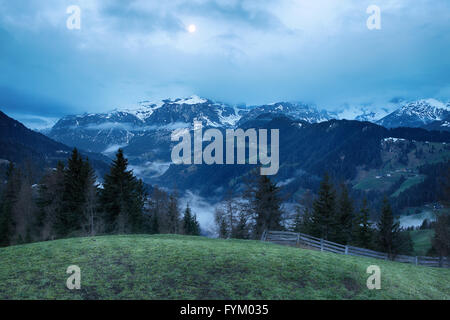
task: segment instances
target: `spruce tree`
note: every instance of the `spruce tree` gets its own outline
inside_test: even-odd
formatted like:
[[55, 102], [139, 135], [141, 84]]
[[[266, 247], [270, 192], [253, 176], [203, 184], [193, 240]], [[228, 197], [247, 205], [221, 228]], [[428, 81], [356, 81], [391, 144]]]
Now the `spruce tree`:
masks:
[[399, 228], [399, 224], [394, 222], [394, 218], [389, 200], [386, 197], [383, 202], [382, 210], [380, 218], [377, 226], [378, 228], [378, 242], [380, 249], [384, 252], [388, 253], [389, 257], [391, 258], [395, 255], [396, 251], [396, 247], [400, 230]]
[[183, 228], [184, 234], [188, 235], [192, 235], [193, 229], [193, 217], [191, 213], [191, 210], [188, 204], [185, 210], [184, 216], [183, 219]]
[[370, 214], [366, 199], [364, 199], [359, 214], [355, 214], [353, 229], [353, 239], [352, 243], [357, 246], [370, 249], [372, 248], [373, 232], [369, 219]]
[[81, 155], [75, 147], [72, 152], [71, 158], [69, 158], [66, 170], [65, 169], [64, 180], [63, 208], [58, 217], [55, 226], [58, 236], [63, 237], [71, 234], [81, 229], [81, 227], [83, 216], [83, 208], [85, 200], [85, 191], [86, 179], [84, 165]]
[[200, 236], [201, 232], [200, 224], [199, 223], [197, 219], [197, 215], [195, 213], [192, 218], [192, 223], [191, 221], [192, 227], [192, 235], [199, 236]]
[[337, 226], [336, 211], [336, 195], [332, 185], [329, 179], [328, 174], [325, 174], [320, 186], [318, 194], [318, 198], [314, 202], [313, 206], [312, 223], [312, 235], [318, 237], [322, 238], [326, 240], [333, 240], [336, 233]]
[[343, 184], [341, 188], [341, 192], [339, 202], [337, 217], [337, 228], [336, 233], [334, 237], [334, 241], [343, 244], [348, 244], [352, 240], [352, 236], [354, 215], [353, 203], [349, 196], [347, 187]]
[[105, 230], [108, 233], [132, 233], [141, 231], [143, 222], [143, 210], [145, 199], [145, 193], [142, 181], [136, 179], [131, 170], [127, 170], [128, 165], [128, 161], [124, 156], [123, 151], [119, 149], [113, 162], [110, 168], [110, 173], [105, 175], [104, 180], [103, 188], [100, 192], [99, 201], [104, 218]]
[[279, 194], [280, 189], [272, 182], [268, 176], [260, 176], [257, 182], [256, 188], [250, 200], [251, 207], [254, 215], [255, 224], [253, 231], [253, 236], [256, 240], [260, 238], [265, 230], [270, 230], [274, 231], [283, 229], [281, 224], [282, 220], [281, 200]]

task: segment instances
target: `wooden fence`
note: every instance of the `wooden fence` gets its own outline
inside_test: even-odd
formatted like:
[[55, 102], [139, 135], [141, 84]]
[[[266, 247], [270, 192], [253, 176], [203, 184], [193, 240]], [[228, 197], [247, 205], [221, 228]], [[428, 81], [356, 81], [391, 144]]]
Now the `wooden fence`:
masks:
[[[278, 231], [265, 231], [262, 236], [261, 241], [267, 241], [283, 245], [298, 246], [303, 246], [322, 251], [323, 252], [329, 252], [346, 255], [367, 257], [386, 260], [389, 259], [388, 254], [371, 250], [348, 245], [344, 245], [325, 240], [301, 233]], [[448, 258], [417, 256], [396, 255], [390, 260], [398, 262], [433, 267], [439, 267], [450, 268], [450, 259]]]

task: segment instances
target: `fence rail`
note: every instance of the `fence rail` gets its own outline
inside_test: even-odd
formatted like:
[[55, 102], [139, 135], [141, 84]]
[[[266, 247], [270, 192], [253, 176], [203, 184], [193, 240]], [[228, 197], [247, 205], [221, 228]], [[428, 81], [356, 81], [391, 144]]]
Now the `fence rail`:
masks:
[[[277, 231], [265, 231], [262, 236], [261, 241], [266, 241], [283, 245], [296, 246], [304, 246], [324, 252], [330, 252], [340, 254], [355, 256], [359, 256], [379, 259], [388, 260], [389, 258], [387, 253], [346, 245], [336, 243], [301, 233]], [[390, 260], [402, 263], [409, 263], [422, 266], [437, 267], [450, 268], [450, 259], [445, 257], [441, 258], [437, 257], [415, 256], [396, 255]]]

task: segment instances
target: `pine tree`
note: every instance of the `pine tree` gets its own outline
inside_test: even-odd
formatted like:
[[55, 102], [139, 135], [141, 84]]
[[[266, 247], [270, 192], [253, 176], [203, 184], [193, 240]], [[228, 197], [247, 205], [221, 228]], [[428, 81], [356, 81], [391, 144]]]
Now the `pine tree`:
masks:
[[272, 182], [268, 176], [260, 176], [257, 180], [256, 188], [252, 189], [255, 191], [246, 193], [250, 195], [249, 200], [251, 209], [254, 216], [255, 224], [253, 230], [253, 238], [258, 239], [260, 238], [265, 230], [282, 230], [282, 224], [281, 226], [282, 219], [281, 200], [279, 196], [279, 188]]
[[183, 219], [183, 228], [184, 234], [188, 235], [192, 235], [193, 233], [193, 217], [191, 213], [191, 210], [188, 204], [185, 210], [184, 216]]
[[106, 175], [105, 174], [103, 188], [100, 192], [99, 201], [104, 217], [105, 229], [106, 233], [132, 233], [141, 231], [143, 221], [143, 210], [145, 199], [145, 193], [142, 181], [136, 179], [131, 171], [127, 169], [128, 165], [128, 161], [124, 156], [123, 152], [120, 148], [110, 168], [110, 173]]
[[55, 226], [58, 236], [63, 237], [71, 234], [81, 229], [81, 227], [83, 216], [83, 208], [85, 200], [85, 191], [86, 179], [83, 160], [76, 147], [72, 152], [71, 158], [69, 158], [67, 168], [65, 171], [64, 180], [63, 209], [59, 214]]
[[197, 215], [195, 213], [192, 218], [192, 235], [199, 236], [200, 236], [201, 232], [200, 224], [199, 223], [197, 219]]
[[325, 174], [320, 186], [318, 197], [314, 202], [313, 206], [312, 223], [312, 235], [318, 237], [322, 238], [326, 240], [332, 240], [336, 233], [337, 224], [336, 217], [336, 195], [331, 183], [330, 183], [328, 174]]
[[354, 214], [353, 204], [349, 196], [347, 187], [343, 184], [341, 188], [341, 192], [339, 202], [337, 217], [337, 227], [336, 234], [334, 237], [334, 241], [343, 244], [348, 244], [352, 239], [353, 224]]
[[364, 198], [362, 206], [359, 213], [355, 215], [353, 227], [353, 239], [352, 243], [357, 246], [370, 249], [372, 248], [373, 235], [373, 231], [371, 225], [369, 221], [369, 210], [366, 199]]
[[380, 218], [377, 226], [378, 228], [378, 242], [380, 249], [388, 254], [391, 259], [396, 253], [396, 243], [397, 243], [400, 230], [399, 228], [399, 224], [394, 222], [394, 218], [389, 200], [386, 197], [383, 202], [382, 210]]

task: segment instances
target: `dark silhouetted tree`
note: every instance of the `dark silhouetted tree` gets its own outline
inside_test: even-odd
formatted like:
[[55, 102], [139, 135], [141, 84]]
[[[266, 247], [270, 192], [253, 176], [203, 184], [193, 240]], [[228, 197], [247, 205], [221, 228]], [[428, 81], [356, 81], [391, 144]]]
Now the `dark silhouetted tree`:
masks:
[[183, 218], [183, 230], [184, 234], [189, 235], [200, 235], [200, 227], [196, 217], [196, 215], [193, 215], [190, 208], [188, 204], [185, 210], [185, 212]]
[[352, 239], [354, 214], [353, 203], [349, 196], [347, 187], [343, 184], [341, 187], [341, 191], [339, 200], [338, 204], [337, 221], [337, 227], [336, 234], [333, 240], [339, 243], [346, 244], [350, 243]]
[[374, 232], [371, 225], [369, 221], [370, 214], [366, 199], [364, 199], [359, 214], [355, 214], [353, 229], [353, 238], [352, 243], [357, 246], [370, 249], [372, 248], [373, 240], [373, 234]]
[[315, 200], [313, 205], [312, 226], [312, 235], [322, 238], [326, 240], [333, 240], [336, 233], [337, 226], [336, 215], [336, 195], [332, 185], [329, 179], [328, 174], [325, 174], [320, 186], [317, 199]]
[[111, 233], [133, 233], [140, 232], [143, 225], [143, 209], [145, 201], [145, 193], [142, 181], [137, 179], [134, 176], [131, 170], [128, 170], [128, 161], [124, 156], [123, 152], [120, 148], [116, 155], [116, 159], [112, 163], [109, 174], [105, 175], [103, 188], [100, 192], [99, 202], [103, 213], [105, 224], [106, 232]]
[[255, 223], [253, 231], [253, 238], [258, 239], [260, 238], [265, 230], [282, 230], [282, 219], [281, 200], [279, 196], [279, 188], [272, 182], [268, 176], [261, 175], [257, 181], [256, 188], [249, 200], [254, 216]]
[[394, 218], [389, 200], [386, 197], [383, 202], [382, 211], [377, 225], [378, 229], [378, 244], [380, 249], [388, 254], [391, 259], [397, 252], [396, 248], [395, 246], [398, 240], [400, 230], [399, 228], [399, 224], [394, 222]]

